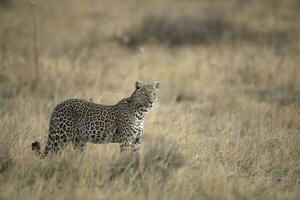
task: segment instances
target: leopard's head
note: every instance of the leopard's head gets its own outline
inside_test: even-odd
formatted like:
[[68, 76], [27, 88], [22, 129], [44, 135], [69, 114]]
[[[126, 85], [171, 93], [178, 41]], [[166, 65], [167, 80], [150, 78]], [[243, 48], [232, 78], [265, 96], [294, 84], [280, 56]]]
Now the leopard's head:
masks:
[[135, 90], [131, 96], [130, 99], [131, 102], [137, 107], [151, 108], [153, 107], [154, 103], [158, 101], [159, 83], [160, 82], [156, 81], [152, 84], [146, 85], [139, 81], [136, 81], [135, 86]]

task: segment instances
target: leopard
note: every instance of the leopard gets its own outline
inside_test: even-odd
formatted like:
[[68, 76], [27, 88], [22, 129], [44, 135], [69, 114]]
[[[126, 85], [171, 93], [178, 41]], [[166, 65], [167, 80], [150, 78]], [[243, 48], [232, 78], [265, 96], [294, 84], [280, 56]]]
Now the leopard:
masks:
[[56, 154], [70, 143], [73, 144], [73, 148], [82, 152], [84, 152], [88, 143], [99, 144], [118, 143], [120, 146], [120, 152], [135, 152], [139, 150], [141, 146], [142, 137], [144, 133], [144, 127], [145, 119], [150, 109], [158, 102], [159, 82], [157, 81], [151, 84], [145, 84], [140, 81], [136, 81], [133, 93], [129, 97], [124, 98], [114, 105], [104, 105], [81, 99], [74, 98], [63, 101], [56, 106], [51, 114], [47, 141], [43, 151], [41, 151], [41, 146], [39, 141], [34, 140], [31, 145], [31, 149], [43, 159], [47, 156]]

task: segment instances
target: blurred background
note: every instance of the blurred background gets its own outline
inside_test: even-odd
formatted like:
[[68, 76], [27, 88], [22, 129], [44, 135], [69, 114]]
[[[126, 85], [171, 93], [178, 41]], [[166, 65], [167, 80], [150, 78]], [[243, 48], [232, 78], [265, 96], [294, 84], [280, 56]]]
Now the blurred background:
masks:
[[[0, 151], [0, 197], [10, 199], [31, 198], [56, 198], [66, 191], [73, 191], [73, 196], [62, 196], [67, 199], [98, 195], [107, 195], [116, 199], [130, 196], [142, 199], [170, 198], [241, 199], [298, 199], [300, 188], [300, 109], [300, 44], [299, 40], [300, 26], [300, 1], [296, 0], [156, 0], [146, 1], [130, 0], [126, 1], [112, 0], [75, 0], [53, 1], [0, 0]], [[73, 169], [72, 165], [78, 165], [82, 161], [71, 158], [59, 158], [61, 174], [56, 174], [57, 164], [43, 166], [43, 162], [35, 159], [28, 149], [28, 145], [34, 137], [45, 144], [50, 115], [55, 105], [68, 98], [81, 98], [104, 104], [114, 104], [132, 93], [136, 79], [148, 83], [158, 80], [160, 84], [160, 99], [156, 109], [149, 114], [145, 127], [145, 145], [142, 149], [141, 159], [150, 159], [148, 164], [159, 170], [172, 171], [172, 175], [162, 181], [154, 171], [142, 171], [150, 182], [142, 184], [143, 179], [138, 176], [139, 186], [126, 182], [127, 171], [119, 173], [118, 182], [104, 179], [98, 186], [98, 178], [107, 172], [97, 165]], [[115, 160], [116, 147], [112, 152], [108, 149], [91, 145], [88, 150], [93, 155], [115, 161], [118, 165], [133, 170], [132, 165]], [[166, 137], [178, 147], [162, 150], [156, 148], [161, 136]], [[151, 149], [163, 158], [176, 153], [175, 164], [163, 159], [154, 164]], [[177, 164], [177, 154], [185, 160]], [[86, 161], [90, 164], [95, 159], [87, 156]], [[94, 175], [84, 173], [89, 170], [96, 170]], [[32, 191], [38, 191], [34, 197], [30, 196]], [[116, 165], [106, 164], [109, 170]], [[64, 173], [65, 180], [57, 180]], [[112, 193], [117, 188], [120, 194]]]
[[195, 95], [213, 90], [217, 93], [233, 88], [246, 90], [247, 95], [253, 95], [259, 98], [275, 98], [287, 92], [292, 99], [298, 99], [296, 92], [299, 74], [298, 65], [299, 43], [297, 38], [299, 31], [299, 12], [300, 4], [297, 0], [278, 1], [274, 0], [250, 1], [237, 0], [227, 1], [117, 1], [52, 1], [47, 3], [40, 1], [23, 1], [1, 0], [1, 94], [8, 97], [22, 93], [29, 94], [32, 83], [42, 98], [62, 98], [62, 96], [82, 96], [88, 98], [97, 98], [105, 93], [128, 93], [133, 88], [127, 87], [127, 91], [117, 89], [122, 85], [131, 85], [137, 78], [145, 81], [160, 80], [165, 90], [162, 98], [173, 98], [180, 93], [184, 95]]

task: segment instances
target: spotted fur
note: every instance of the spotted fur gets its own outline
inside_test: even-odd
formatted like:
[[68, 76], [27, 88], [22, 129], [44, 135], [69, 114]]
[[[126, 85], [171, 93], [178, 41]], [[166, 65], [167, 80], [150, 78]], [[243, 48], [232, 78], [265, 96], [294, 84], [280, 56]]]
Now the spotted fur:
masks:
[[106, 143], [120, 143], [120, 151], [137, 151], [141, 145], [141, 140], [144, 130], [144, 122], [147, 113], [157, 99], [159, 87], [158, 81], [151, 85], [143, 85], [141, 82], [137, 81], [135, 85], [135, 90], [130, 97], [122, 99], [121, 101], [114, 105], [103, 105], [94, 103], [79, 99], [72, 99], [64, 101], [56, 106], [52, 114], [50, 122], [48, 138], [44, 151], [40, 153], [40, 143], [35, 140], [32, 144], [32, 150], [44, 157], [50, 154], [55, 154], [69, 143], [73, 144], [74, 148], [84, 152], [87, 143], [95, 143], [99, 144]]

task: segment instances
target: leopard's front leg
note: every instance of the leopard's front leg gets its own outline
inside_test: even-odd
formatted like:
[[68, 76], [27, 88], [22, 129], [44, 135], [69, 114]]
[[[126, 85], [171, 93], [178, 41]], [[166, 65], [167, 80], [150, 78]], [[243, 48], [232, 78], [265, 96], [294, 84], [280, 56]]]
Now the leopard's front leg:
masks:
[[137, 138], [131, 142], [126, 141], [126, 142], [121, 143], [120, 147], [120, 151], [123, 152], [125, 151], [130, 152], [128, 151], [134, 152], [138, 151], [141, 146], [141, 138]]
[[132, 147], [132, 142], [125, 141], [121, 143], [120, 146], [120, 151], [121, 153], [126, 152], [130, 152], [132, 149], [131, 145]]
[[143, 129], [141, 128], [134, 128], [130, 127], [128, 128], [124, 128], [120, 133], [123, 137], [123, 141], [121, 142], [120, 151], [122, 152], [127, 151], [136, 152], [141, 146], [141, 138], [143, 134]]
[[132, 145], [134, 141], [134, 138], [132, 134], [128, 133], [126, 134], [124, 134], [124, 138], [123, 138], [121, 143], [120, 146], [120, 152], [130, 152], [132, 149]]
[[131, 146], [132, 151], [136, 152], [137, 151], [140, 149], [141, 145], [141, 138], [139, 137], [137, 137], [134, 141]]
[[135, 152], [138, 151], [140, 149], [141, 145], [141, 141], [144, 131], [142, 127], [140, 127], [136, 129], [137, 133], [131, 147], [133, 149], [131, 150]]

